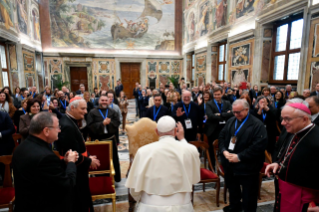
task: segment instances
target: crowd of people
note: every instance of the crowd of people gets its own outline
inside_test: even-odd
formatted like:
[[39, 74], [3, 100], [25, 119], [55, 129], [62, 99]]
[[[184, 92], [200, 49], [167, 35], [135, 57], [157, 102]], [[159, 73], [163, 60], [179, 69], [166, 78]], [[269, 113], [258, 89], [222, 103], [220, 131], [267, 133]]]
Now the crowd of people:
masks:
[[[165, 140], [177, 137], [185, 145], [192, 141], [203, 141], [206, 135], [208, 139], [210, 158], [215, 169], [215, 159], [213, 142], [218, 138], [219, 144], [219, 157], [225, 173], [225, 182], [229, 191], [230, 205], [225, 207], [223, 211], [256, 211], [259, 180], [259, 173], [263, 169], [266, 150], [271, 156], [274, 163], [264, 168], [267, 175], [275, 174], [276, 202], [274, 211], [301, 211], [311, 205], [319, 205], [319, 188], [316, 178], [319, 168], [316, 153], [319, 149], [315, 136], [319, 131], [319, 83], [313, 92], [306, 88], [300, 96], [289, 84], [282, 90], [272, 86], [260, 89], [257, 85], [251, 87], [250, 83], [231, 87], [230, 83], [208, 83], [189, 89], [182, 78], [176, 87], [171, 83], [152, 90], [137, 83], [133, 91], [136, 105], [136, 115], [140, 118], [146, 117], [158, 123], [157, 134]], [[37, 207], [44, 211], [94, 211], [88, 183], [88, 168], [95, 169], [101, 165], [99, 159], [86, 151], [85, 141], [113, 139], [113, 162], [115, 170], [115, 182], [121, 181], [120, 167], [117, 149], [120, 133], [119, 128], [122, 123], [124, 134], [129, 102], [123, 90], [123, 86], [119, 80], [114, 90], [99, 90], [95, 87], [93, 94], [86, 91], [83, 83], [75, 93], [66, 87], [52, 91], [50, 87], [46, 87], [44, 91], [38, 91], [36, 87], [28, 88], [15, 88], [13, 93], [8, 86], [0, 90], [0, 155], [12, 155], [15, 145], [11, 135], [17, 133], [23, 136], [13, 155], [13, 166], [16, 195], [16, 211], [35, 211]], [[135, 160], [131, 168], [139, 170], [129, 175], [127, 185], [131, 189], [132, 197], [136, 197], [137, 187], [141, 188], [147, 195], [140, 194], [137, 199], [143, 203], [154, 198], [148, 195], [172, 195], [176, 193], [190, 192], [191, 185], [199, 181], [199, 161], [195, 160], [198, 154], [193, 147], [173, 145], [180, 149], [167, 157], [163, 157], [168, 152], [163, 142], [155, 146], [150, 146], [139, 151], [140, 160]], [[181, 176], [183, 184], [172, 189], [160, 190], [170, 183], [177, 183], [172, 180], [154, 180], [155, 172], [146, 177], [139, 174], [148, 172], [159, 164], [153, 161], [150, 152], [157, 152], [157, 157], [164, 163], [185, 165], [186, 171], [181, 167], [167, 172], [165, 176], [169, 177], [170, 171], [173, 176]], [[191, 211], [189, 194], [182, 196], [186, 205], [182, 211]], [[194, 159], [177, 161], [178, 154], [190, 153]], [[176, 175], [176, 170], [180, 170], [193, 177]], [[4, 177], [4, 166], [0, 163], [0, 176]], [[145, 167], [141, 164], [145, 157], [150, 161]], [[52, 150], [58, 151], [61, 156], [60, 162]], [[307, 211], [317, 211], [319, 207], [313, 207]], [[297, 191], [301, 195], [293, 195], [291, 191]], [[292, 197], [297, 204], [289, 204]], [[50, 191], [49, 200], [46, 195]], [[33, 202], [34, 197], [39, 201]], [[157, 169], [156, 173], [161, 174]]]

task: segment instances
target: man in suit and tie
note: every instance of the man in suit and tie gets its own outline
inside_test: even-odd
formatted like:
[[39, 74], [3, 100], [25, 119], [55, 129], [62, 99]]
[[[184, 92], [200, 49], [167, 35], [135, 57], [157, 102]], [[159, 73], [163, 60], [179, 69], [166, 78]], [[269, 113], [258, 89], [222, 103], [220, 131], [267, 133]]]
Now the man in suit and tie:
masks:
[[116, 97], [119, 97], [120, 96], [120, 92], [123, 91], [123, 86], [120, 80], [117, 81], [117, 86], [115, 88]]
[[73, 211], [72, 206], [72, 200], [73, 190], [76, 183], [76, 178], [77, 168], [75, 164], [78, 159], [78, 152], [70, 150], [66, 151], [64, 159], [60, 160], [54, 153], [50, 147], [51, 144], [58, 139], [58, 133], [60, 132], [59, 121], [54, 114], [46, 112], [41, 112], [34, 116], [31, 121], [29, 129], [29, 135], [27, 139], [17, 147], [13, 155], [12, 163], [14, 172], [15, 196], [15, 212], [22, 212], [39, 211], [54, 212], [58, 211], [65, 212]]
[[319, 125], [319, 98], [316, 96], [312, 96], [308, 97], [305, 101], [309, 104], [309, 108], [311, 112], [312, 122], [316, 124], [317, 125]]
[[192, 102], [191, 99], [192, 94], [188, 91], [184, 91], [182, 94], [182, 102], [175, 104], [173, 112], [173, 116], [177, 122], [181, 122], [183, 126], [185, 133], [185, 138], [188, 142], [193, 141], [200, 139], [201, 135], [203, 120], [203, 116], [204, 116], [203, 112], [196, 103]]
[[319, 96], [319, 83], [315, 85], [317, 86], [315, 88], [316, 90], [312, 92], [311, 92], [310, 96]]
[[231, 111], [231, 106], [230, 102], [226, 100], [222, 100], [222, 92], [223, 92], [222, 88], [218, 87], [213, 90], [214, 99], [208, 102], [206, 108], [207, 120], [205, 125], [204, 132], [207, 136], [209, 141], [209, 149], [210, 155], [212, 162], [212, 164], [215, 164], [214, 149], [213, 144], [214, 140], [218, 139], [219, 135], [219, 134], [225, 125], [228, 119], [232, 117], [234, 115]]
[[161, 105], [162, 101], [162, 98], [160, 94], [156, 94], [153, 96], [154, 102], [154, 106], [151, 107], [147, 109], [145, 118], [146, 117], [147, 117], [156, 122], [163, 116], [168, 115], [169, 115], [169, 111], [168, 108], [163, 105]]

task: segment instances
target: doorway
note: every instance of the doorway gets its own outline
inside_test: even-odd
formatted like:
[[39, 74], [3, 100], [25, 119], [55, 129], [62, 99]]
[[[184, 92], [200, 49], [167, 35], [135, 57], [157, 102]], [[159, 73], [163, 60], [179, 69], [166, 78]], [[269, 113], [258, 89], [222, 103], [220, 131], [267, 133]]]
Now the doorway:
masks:
[[87, 71], [87, 67], [70, 67], [71, 86], [71, 91], [75, 91], [79, 90], [79, 86], [80, 84], [84, 84], [86, 92], [88, 89], [88, 80]]
[[135, 89], [135, 84], [136, 82], [140, 83], [140, 63], [122, 63], [120, 64], [121, 74], [121, 81], [123, 85], [123, 90], [128, 99], [134, 99], [133, 92], [134, 87]]

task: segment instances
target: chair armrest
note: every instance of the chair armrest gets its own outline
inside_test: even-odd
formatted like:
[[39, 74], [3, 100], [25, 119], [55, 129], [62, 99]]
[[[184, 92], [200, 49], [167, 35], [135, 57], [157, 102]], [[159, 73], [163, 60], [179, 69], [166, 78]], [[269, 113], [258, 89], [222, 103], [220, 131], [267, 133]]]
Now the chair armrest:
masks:
[[111, 162], [111, 175], [115, 175], [115, 171], [113, 163], [113, 162], [112, 158], [110, 164]]

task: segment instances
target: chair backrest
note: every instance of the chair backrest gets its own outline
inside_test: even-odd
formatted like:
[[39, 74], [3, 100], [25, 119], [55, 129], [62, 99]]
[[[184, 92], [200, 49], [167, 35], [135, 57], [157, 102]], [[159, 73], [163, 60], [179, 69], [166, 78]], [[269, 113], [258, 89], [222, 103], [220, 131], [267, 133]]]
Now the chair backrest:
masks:
[[272, 158], [270, 153], [266, 150], [265, 151], [265, 155], [267, 162], [271, 164], [272, 162]]
[[7, 155], [3, 156], [0, 156], [0, 163], [3, 163], [5, 166], [5, 170], [3, 182], [3, 187], [12, 187], [12, 181], [11, 174], [10, 165], [12, 162], [12, 155]]
[[188, 142], [191, 144], [195, 146], [205, 152], [208, 162], [209, 166], [212, 171], [213, 173], [214, 171], [212, 170], [214, 170], [211, 162], [210, 155], [208, 149], [209, 151], [209, 146], [208, 144], [201, 141], [191, 141], [193, 142]]
[[159, 140], [159, 138], [155, 131], [157, 127], [157, 123], [148, 118], [141, 118], [139, 121], [130, 126], [126, 124], [126, 129], [128, 138], [129, 146], [129, 152], [131, 161], [131, 163], [134, 158], [139, 148], [147, 144], [155, 142]]
[[13, 134], [12, 137], [14, 141], [15, 147], [16, 148], [19, 144], [19, 139], [21, 141], [22, 138], [21, 134]]
[[99, 141], [98, 140], [91, 142], [87, 142], [85, 143], [87, 151], [91, 156], [96, 156], [100, 161], [100, 167], [96, 168], [98, 169], [96, 170], [89, 169], [89, 173], [92, 174], [98, 174], [107, 173], [111, 173], [112, 169], [111, 162], [113, 158], [112, 143], [114, 141]]
[[214, 153], [216, 165], [216, 167], [218, 174], [219, 174], [224, 177], [224, 170], [222, 168], [221, 164], [219, 163], [218, 156], [219, 148], [218, 139], [216, 139], [213, 143], [214, 149]]
[[60, 158], [60, 155], [58, 151], [53, 151], [58, 158]]

